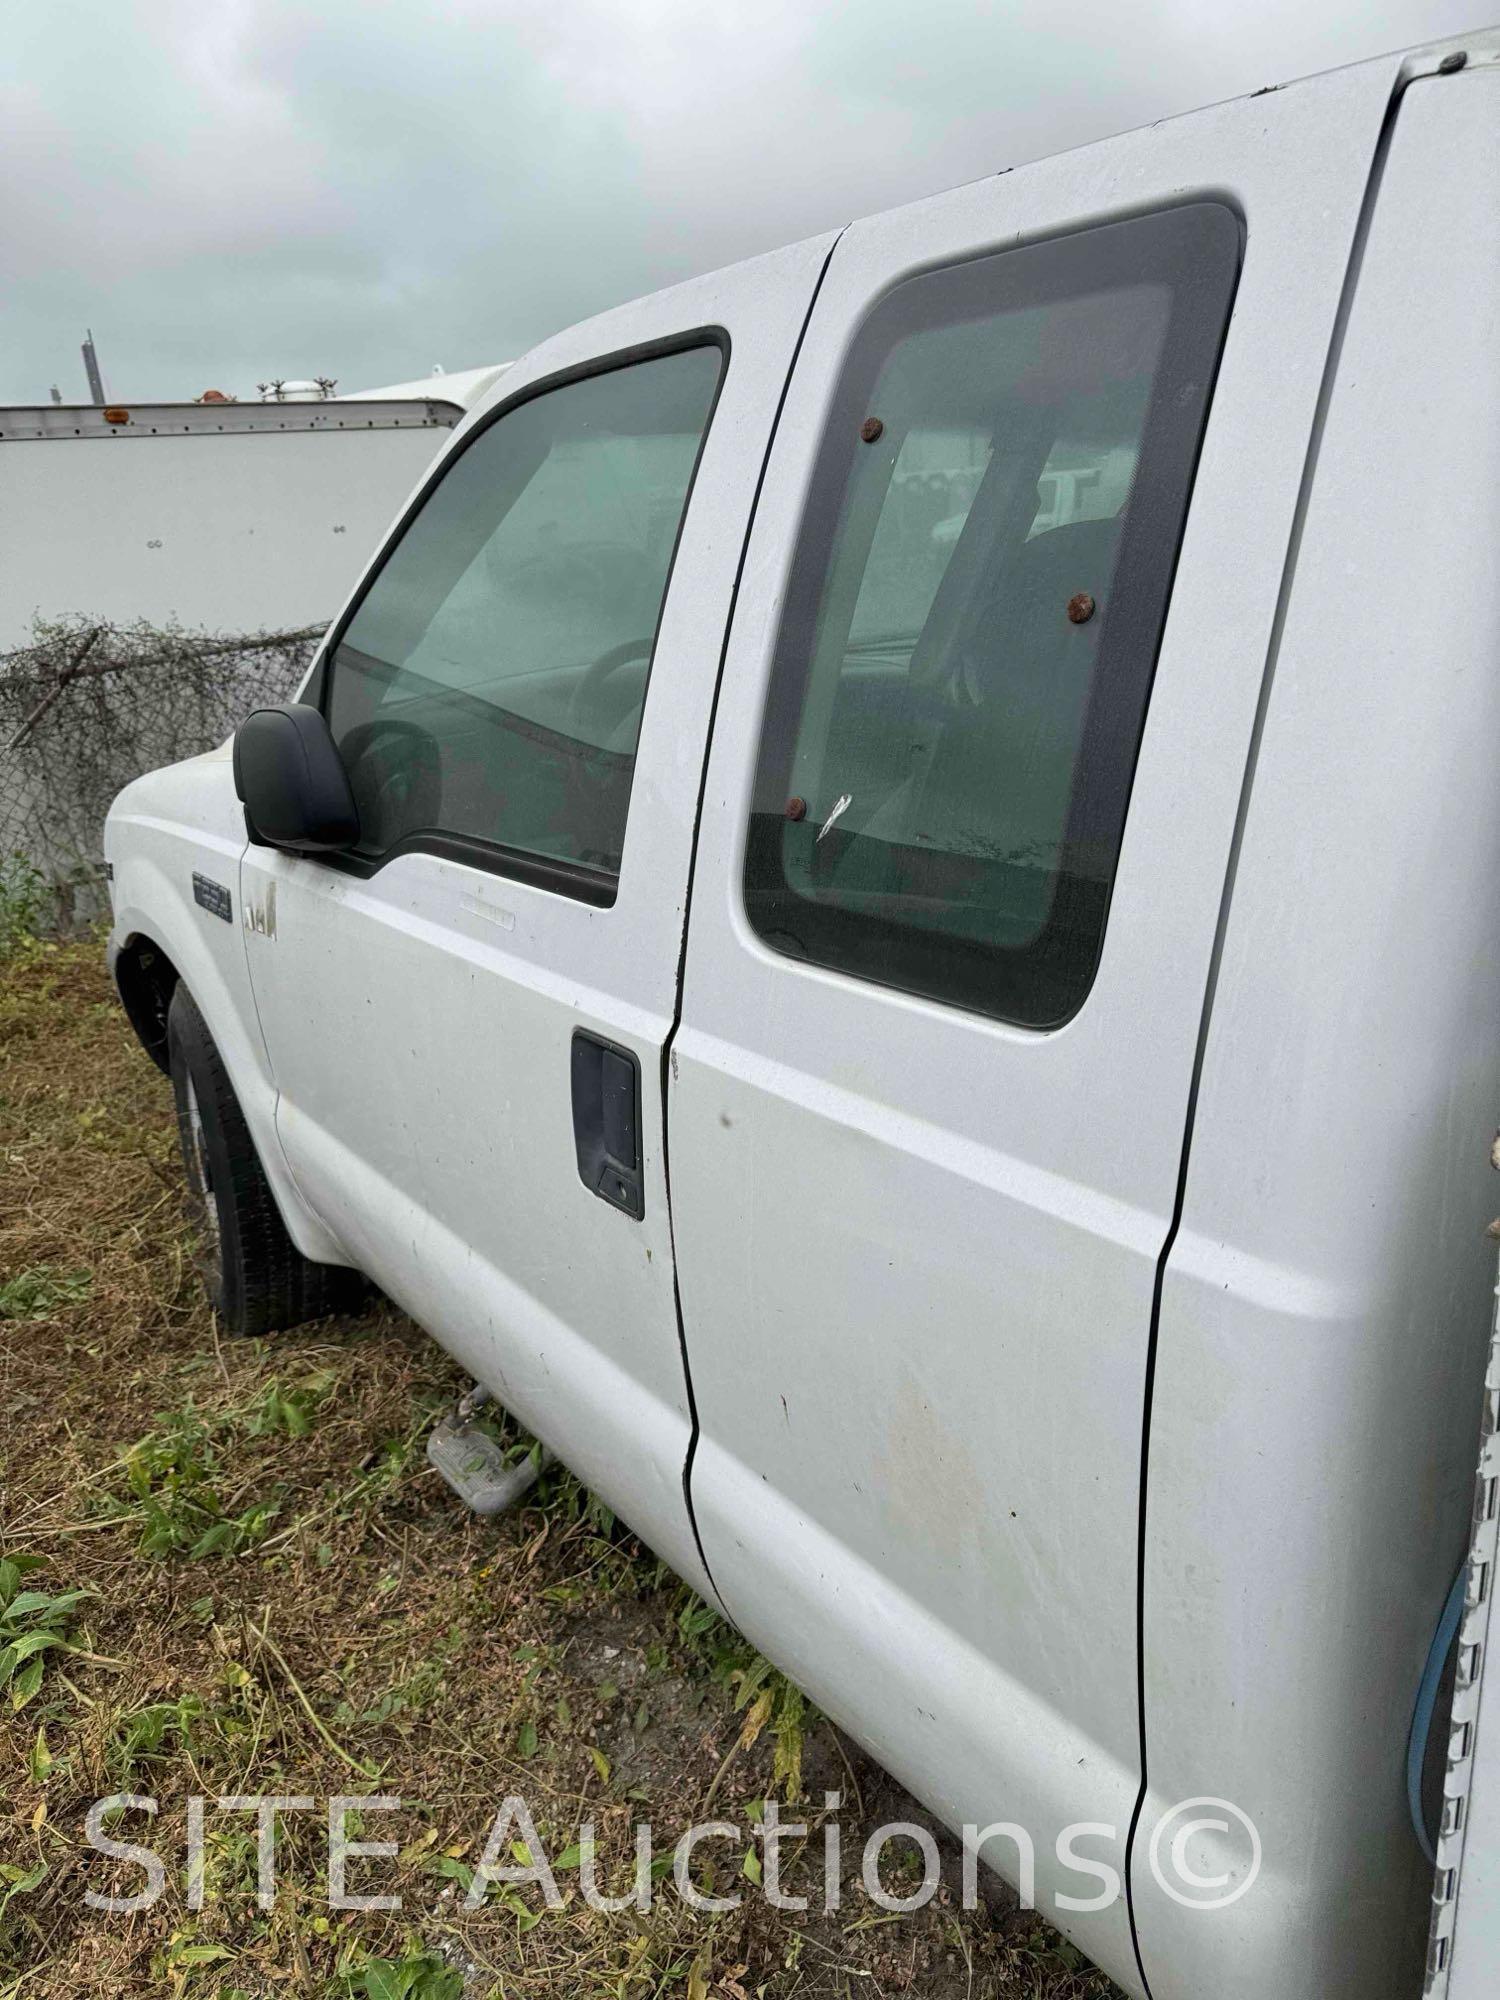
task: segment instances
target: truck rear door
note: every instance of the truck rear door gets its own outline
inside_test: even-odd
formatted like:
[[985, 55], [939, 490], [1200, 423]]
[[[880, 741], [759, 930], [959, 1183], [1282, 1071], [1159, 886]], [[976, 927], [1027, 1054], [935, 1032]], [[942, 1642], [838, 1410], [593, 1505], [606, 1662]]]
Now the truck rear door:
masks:
[[[679, 1282], [700, 1427], [690, 1486], [707, 1565], [734, 1619], [952, 1825], [1018, 1822], [1034, 1847], [1039, 1902], [1130, 1990], [1140, 1991], [1125, 1900], [1058, 1850], [1066, 1832], [1119, 1883], [1142, 1769], [1136, 1623], [1143, 1427], [1155, 1284], [1176, 1198], [1205, 990], [1246, 760], [1319, 391], [1391, 80], [1363, 70], [1202, 114], [955, 191], [845, 232], [815, 306], [767, 471], [728, 647], [692, 896], [681, 1025], [672, 1048], [669, 1118]], [[984, 1851], [1016, 1880], [1014, 1833]]]

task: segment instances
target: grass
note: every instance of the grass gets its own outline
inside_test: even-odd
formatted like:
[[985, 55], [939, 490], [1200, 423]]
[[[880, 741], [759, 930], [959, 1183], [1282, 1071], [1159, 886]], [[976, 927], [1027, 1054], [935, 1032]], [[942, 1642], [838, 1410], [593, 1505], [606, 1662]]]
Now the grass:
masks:
[[20, 853], [0, 854], [0, 959], [18, 954], [32, 945], [51, 901], [40, 871]]
[[86, 1588], [54, 1594], [21, 1586], [28, 1571], [45, 1567], [45, 1558], [18, 1550], [9, 1555], [0, 1554], [0, 1692], [8, 1692], [12, 1709], [20, 1710], [38, 1693], [48, 1664], [47, 1653], [54, 1649], [70, 1650], [69, 1621], [76, 1608], [90, 1593]]
[[[994, 1901], [964, 1912], [951, 1840], [939, 1899], [907, 1918], [879, 1910], [858, 1882], [863, 1832], [890, 1819], [930, 1820], [566, 1474], [553, 1468], [517, 1513], [487, 1524], [465, 1513], [425, 1465], [424, 1431], [461, 1385], [444, 1354], [389, 1305], [263, 1342], [221, 1338], [192, 1277], [167, 1086], [134, 1045], [91, 942], [50, 946], [27, 936], [0, 961], [0, 1752], [0, 2000], [159, 1993], [222, 2000], [286, 1993], [371, 2000], [667, 2000], [811, 2000], [916, 1993], [933, 2000], [1098, 2000], [1112, 1989], [1038, 1918]], [[821, 1882], [824, 1791], [843, 1792], [845, 1900], [837, 1914], [777, 1912], [749, 1894], [738, 1912], [697, 1916], [673, 1895], [607, 1916], [582, 1903], [578, 1826], [594, 1820], [602, 1887], [623, 1888], [637, 1819], [657, 1829], [650, 1873], [661, 1879], [680, 1830], [720, 1816], [751, 1833], [775, 1801], [810, 1827], [782, 1874], [793, 1891]], [[328, 1910], [326, 1829], [318, 1813], [288, 1812], [278, 1821], [276, 1900], [258, 1906], [254, 1816], [209, 1810], [200, 1909], [184, 1875], [187, 1799], [255, 1793], [399, 1795], [401, 1810], [366, 1818], [363, 1839], [398, 1843], [386, 1862], [350, 1862], [352, 1889], [403, 1896], [400, 1912]], [[85, 1906], [84, 1890], [134, 1892], [142, 1872], [90, 1850], [82, 1828], [91, 1802], [122, 1791], [156, 1796], [155, 1821], [119, 1815], [115, 1838], [147, 1840], [167, 1864], [166, 1889], [152, 1909], [108, 1917]], [[563, 1907], [548, 1910], [533, 1886], [495, 1884], [472, 1911], [464, 1905], [493, 1815], [508, 1793], [524, 1795], [556, 1872]], [[754, 1847], [702, 1849], [699, 1883], [748, 1890], [758, 1871]], [[890, 1850], [887, 1886], [920, 1877], [920, 1858]]]

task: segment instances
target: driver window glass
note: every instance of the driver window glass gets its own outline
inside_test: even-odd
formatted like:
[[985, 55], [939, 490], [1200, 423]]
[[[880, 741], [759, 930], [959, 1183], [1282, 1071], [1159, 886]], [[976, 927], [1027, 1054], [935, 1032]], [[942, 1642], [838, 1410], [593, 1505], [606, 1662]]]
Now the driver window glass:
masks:
[[359, 806], [362, 855], [378, 857], [412, 835], [430, 833], [478, 840], [604, 875], [619, 869], [650, 660], [676, 542], [720, 375], [721, 350], [707, 344], [570, 383], [519, 405], [475, 437], [452, 465], [386, 560], [349, 625], [331, 663], [327, 713]]

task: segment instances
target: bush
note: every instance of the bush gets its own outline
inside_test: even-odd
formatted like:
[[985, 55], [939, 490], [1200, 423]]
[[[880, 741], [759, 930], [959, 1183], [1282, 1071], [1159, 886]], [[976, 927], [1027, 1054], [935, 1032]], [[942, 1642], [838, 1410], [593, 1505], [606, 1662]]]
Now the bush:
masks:
[[0, 959], [10, 956], [35, 939], [43, 924], [50, 899], [42, 872], [20, 852], [0, 856]]

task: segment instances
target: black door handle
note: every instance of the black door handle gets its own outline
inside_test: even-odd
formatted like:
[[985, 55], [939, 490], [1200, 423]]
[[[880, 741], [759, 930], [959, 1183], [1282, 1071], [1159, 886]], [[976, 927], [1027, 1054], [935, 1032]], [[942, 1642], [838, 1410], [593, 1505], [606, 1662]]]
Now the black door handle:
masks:
[[571, 1099], [578, 1167], [581, 1180], [597, 1196], [637, 1220], [645, 1213], [641, 1145], [641, 1073], [635, 1053], [580, 1030], [574, 1032], [571, 1047]]

